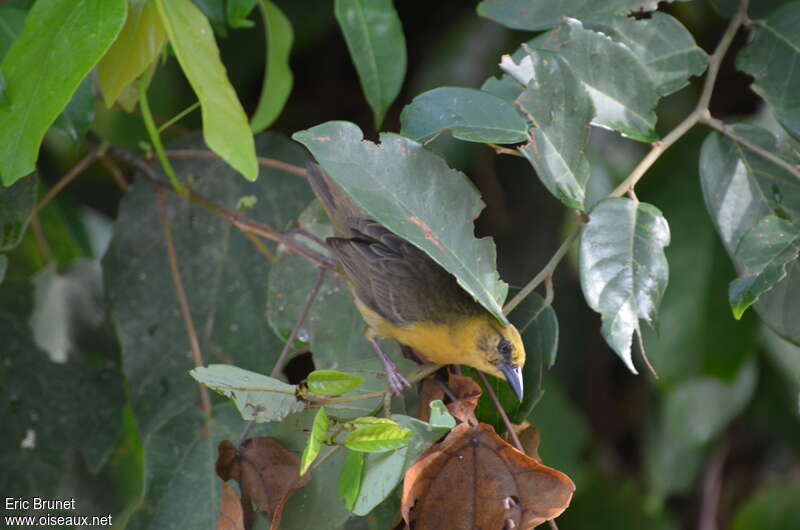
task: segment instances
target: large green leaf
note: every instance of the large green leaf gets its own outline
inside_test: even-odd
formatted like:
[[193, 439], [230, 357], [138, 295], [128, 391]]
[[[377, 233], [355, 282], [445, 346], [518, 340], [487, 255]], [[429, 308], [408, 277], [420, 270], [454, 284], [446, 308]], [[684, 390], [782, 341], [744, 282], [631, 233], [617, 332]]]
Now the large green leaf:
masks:
[[254, 132], [259, 132], [270, 126], [280, 114], [290, 94], [293, 83], [293, 75], [289, 65], [289, 58], [294, 37], [291, 23], [281, 10], [272, 2], [268, 0], [260, 0], [259, 4], [265, 26], [266, 38], [266, 64], [261, 93], [258, 105], [251, 119], [251, 127]]
[[466, 141], [505, 144], [523, 142], [527, 140], [527, 125], [525, 120], [515, 108], [504, 100], [486, 92], [469, 88], [451, 87], [439, 87], [416, 96], [412, 102], [404, 108], [401, 114], [401, 134], [419, 142], [424, 142], [433, 138], [445, 130], [450, 130], [453, 137]]
[[[740, 272], [744, 272], [744, 265], [736, 254], [736, 250], [746, 233], [750, 230], [764, 217], [773, 214], [781, 218], [800, 219], [800, 181], [788, 171], [728, 138], [713, 132], [704, 142], [700, 160], [701, 183], [707, 208], [725, 247]], [[761, 296], [755, 307], [756, 311], [767, 324], [780, 335], [796, 343], [800, 342], [800, 267], [796, 262], [787, 268], [787, 278]], [[754, 126], [736, 125], [733, 131], [759, 146], [783, 158], [790, 163], [797, 163], [797, 156], [783, 152], [772, 133]]]
[[155, 0], [161, 19], [173, 49], [182, 69], [200, 101], [202, 112], [204, 138], [209, 147], [249, 180], [254, 180], [259, 176], [253, 138], [247, 118], [234, 89], [230, 83], [219, 55], [219, 51], [207, 18], [190, 0]]
[[7, 103], [0, 104], [0, 177], [6, 187], [33, 170], [39, 147], [45, 132], [68, 102], [82, 80], [107, 50], [122, 27], [126, 16], [126, 0], [110, 0], [99, 2], [92, 0], [51, 0], [36, 3], [27, 16], [23, 31], [13, 43], [0, 64], [0, 72], [5, 80]]
[[633, 373], [637, 373], [631, 358], [632, 335], [639, 329], [639, 319], [644, 319], [652, 325], [656, 322], [659, 305], [668, 281], [668, 265], [663, 251], [670, 241], [669, 226], [659, 210], [651, 205], [624, 198], [611, 198], [599, 202], [590, 213], [588, 223], [583, 225], [579, 250], [579, 265], [582, 289], [588, 305], [602, 315], [602, 335]]
[[800, 527], [800, 505], [797, 501], [800, 496], [800, 485], [789, 483], [773, 485], [763, 489], [751, 497], [737, 512], [732, 526], [732, 530], [791, 530]]
[[94, 119], [95, 113], [95, 91], [92, 76], [87, 75], [73, 94], [69, 102], [53, 124], [50, 131], [57, 131], [71, 141], [77, 151], [81, 144], [85, 135]]
[[0, 252], [7, 252], [17, 246], [22, 239], [36, 203], [37, 175], [32, 174], [8, 187], [0, 186]]
[[580, 210], [584, 209], [585, 187], [590, 175], [589, 165], [585, 152], [589, 136], [589, 125], [595, 114], [593, 103], [586, 89], [578, 80], [564, 59], [553, 53], [532, 51], [529, 57], [533, 75], [517, 101], [534, 126], [529, 132], [531, 141], [519, 149], [535, 168], [538, 176], [550, 192], [569, 207]]
[[691, 34], [679, 21], [666, 13], [654, 12], [650, 18], [637, 20], [629, 17], [619, 16], [604, 16], [590, 18], [584, 22], [586, 28], [602, 32], [618, 42], [627, 46], [646, 67], [660, 96], [666, 96], [686, 86], [690, 76], [698, 76], [705, 70], [708, 61], [706, 53], [696, 44]]
[[495, 247], [490, 238], [474, 239], [472, 221], [484, 206], [476, 190], [460, 172], [450, 169], [444, 160], [412, 140], [390, 133], [381, 133], [380, 144], [364, 141], [362, 131], [349, 122], [329, 122], [294, 134], [293, 138], [305, 145], [328, 173], [366, 213], [392, 231], [423, 250], [457, 279], [458, 283], [501, 322], [507, 324], [500, 305], [506, 297], [507, 285], [500, 281], [495, 266]]
[[626, 14], [631, 11], [640, 9], [644, 4], [641, 0], [607, 0], [599, 4], [590, 0], [484, 0], [477, 6], [478, 14], [491, 19], [510, 28], [529, 30], [541, 30], [550, 28], [561, 24], [565, 17], [580, 19], [593, 16], [607, 14]]
[[[137, 180], [121, 202], [112, 241], [103, 261], [104, 275], [113, 320], [122, 349], [124, 369], [130, 385], [130, 400], [142, 433], [146, 435], [197, 397], [197, 385], [186, 372], [193, 367], [185, 327], [182, 321], [163, 241], [164, 236], [155, 194], [147, 181]], [[180, 272], [206, 363], [230, 363], [259, 373], [269, 373], [283, 345], [267, 326], [263, 317], [269, 263], [246, 238], [224, 221], [178, 197], [168, 196], [166, 200]], [[242, 196], [254, 196], [258, 205], [248, 213], [255, 219], [271, 226], [284, 226], [299, 213], [312, 196], [307, 185], [294, 175], [266, 167], [258, 184], [231, 177], [236, 174], [224, 161], [176, 160], [175, 170], [188, 181], [191, 174], [195, 192], [233, 209]], [[300, 148], [277, 135], [264, 134], [256, 141], [261, 155], [303, 166], [308, 158]], [[184, 147], [202, 147], [202, 142], [186, 141]]]
[[405, 75], [406, 65], [406, 46], [400, 20], [391, 0], [335, 0], [335, 15], [343, 34], [360, 79], [361, 85], [375, 118], [375, 127], [379, 129], [387, 110], [399, 93]]
[[110, 108], [122, 93], [124, 89], [137, 79], [157, 58], [166, 41], [166, 34], [155, 2], [131, 2], [125, 24], [117, 38], [97, 66], [97, 76], [103, 95], [106, 106]]
[[751, 88], [774, 107], [776, 118], [795, 136], [800, 137], [800, 71], [795, 67], [800, 60], [800, 2], [791, 2], [774, 11], [767, 19], [755, 21], [753, 25], [755, 35], [753, 41], [743, 48], [737, 58], [737, 67], [756, 78]]
[[736, 260], [744, 267], [744, 274], [731, 283], [729, 295], [734, 315], [738, 320], [748, 307], [757, 301], [759, 297], [786, 278], [788, 267], [794, 266], [800, 255], [800, 219], [792, 222], [770, 215], [759, 221], [741, 240], [736, 250]]

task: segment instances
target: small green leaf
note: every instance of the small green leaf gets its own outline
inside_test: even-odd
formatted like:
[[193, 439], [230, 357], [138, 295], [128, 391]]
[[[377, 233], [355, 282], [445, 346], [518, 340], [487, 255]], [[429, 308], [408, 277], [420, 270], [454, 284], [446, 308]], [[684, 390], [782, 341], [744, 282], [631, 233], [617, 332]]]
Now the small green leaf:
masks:
[[379, 145], [364, 140], [362, 131], [350, 122], [329, 122], [304, 131], [296, 132], [292, 137], [307, 147], [335, 182], [371, 217], [424, 251], [456, 278], [459, 284], [504, 325], [508, 323], [500, 306], [507, 294], [507, 285], [500, 280], [495, 266], [496, 251], [490, 238], [475, 239], [473, 224], [483, 205], [475, 188], [462, 173], [449, 168], [442, 158], [410, 139], [391, 133], [381, 133]]
[[204, 139], [209, 147], [250, 181], [257, 179], [258, 170], [253, 137], [247, 118], [235, 92], [228, 79], [209, 21], [202, 12], [189, 0], [156, 0], [161, 20], [183, 71], [201, 103]]
[[341, 372], [334, 370], [315, 370], [308, 375], [307, 382], [309, 390], [317, 394], [327, 396], [333, 396], [343, 394], [356, 389], [364, 382], [364, 378]]
[[344, 446], [351, 450], [369, 453], [380, 453], [405, 447], [408, 443], [411, 437], [411, 430], [406, 428], [402, 428], [395, 424], [372, 424], [357, 429], [349, 434], [343, 441]]
[[528, 57], [533, 75], [526, 88], [518, 98], [518, 104], [528, 116], [534, 126], [530, 131], [530, 142], [518, 149], [532, 164], [545, 187], [568, 207], [580, 210], [584, 208], [585, 190], [590, 174], [589, 164], [585, 152], [589, 137], [589, 125], [595, 114], [594, 106], [587, 90], [577, 79], [566, 61], [554, 53], [532, 51]]
[[504, 100], [486, 92], [469, 88], [451, 87], [439, 87], [416, 96], [412, 102], [404, 108], [401, 114], [401, 134], [419, 142], [424, 142], [434, 137], [444, 130], [450, 130], [454, 138], [466, 141], [503, 144], [518, 143], [527, 141], [527, 125], [525, 120], [513, 106]]
[[633, 373], [637, 373], [631, 358], [632, 334], [639, 328], [639, 319], [644, 319], [653, 325], [657, 319], [658, 308], [668, 281], [668, 264], [663, 250], [670, 242], [669, 226], [659, 210], [651, 205], [624, 198], [610, 198], [599, 202], [589, 214], [589, 222], [582, 227], [579, 251], [579, 266], [582, 289], [588, 305], [602, 315], [602, 334], [607, 342]]
[[730, 284], [729, 297], [734, 316], [738, 321], [747, 308], [758, 300], [760, 296], [770, 290], [778, 283], [786, 278], [788, 265], [797, 261], [800, 254], [800, 220], [792, 222], [771, 215], [764, 218], [745, 234], [736, 250], [736, 261], [745, 266], [744, 274]]
[[28, 13], [22, 32], [14, 41], [0, 64], [6, 83], [6, 95], [10, 104], [0, 105], [0, 178], [6, 187], [34, 170], [34, 165], [44, 134], [67, 104], [80, 83], [111, 45], [124, 23], [127, 3], [123, 0], [52, 0], [47, 2], [37, 2]]
[[280, 421], [289, 414], [303, 410], [306, 406], [295, 397], [297, 387], [283, 382], [277, 379], [229, 365], [216, 364], [205, 367], [197, 367], [189, 372], [194, 379], [215, 391], [232, 400], [245, 420], [253, 420], [257, 422]]
[[348, 453], [340, 473], [338, 487], [338, 496], [343, 499], [348, 510], [352, 510], [360, 492], [362, 475], [364, 464], [364, 453], [356, 451], [348, 451]]
[[381, 418], [370, 416], [365, 416], [352, 419], [351, 422], [355, 424], [364, 425], [392, 425], [396, 426], [398, 424], [396, 422], [390, 419], [386, 418]]
[[228, 25], [233, 28], [246, 28], [253, 27], [254, 23], [247, 18], [258, 0], [227, 0], [226, 5], [226, 12]]
[[456, 420], [449, 412], [447, 408], [441, 400], [435, 400], [430, 402], [430, 417], [429, 422], [431, 426], [436, 427], [453, 428], [456, 424]]
[[606, 14], [618, 14], [627, 15], [630, 11], [641, 9], [644, 3], [640, 0], [606, 0], [602, 2], [589, 2], [583, 0], [506, 0], [483, 0], [477, 7], [478, 14], [511, 28], [529, 30], [543, 30], [559, 25], [566, 17], [578, 19]]
[[329, 420], [324, 407], [319, 407], [314, 419], [311, 432], [301, 458], [300, 475], [303, 476], [318, 455], [326, 437], [330, 424]]
[[294, 38], [292, 24], [282, 11], [272, 2], [268, 0], [260, 0], [259, 3], [266, 30], [266, 64], [263, 83], [258, 105], [251, 119], [251, 128], [255, 134], [270, 126], [280, 114], [290, 94], [293, 84], [293, 76], [289, 63], [289, 58]]
[[400, 20], [391, 0], [335, 0], [335, 15], [344, 35], [350, 54], [358, 73], [362, 88], [374, 115], [376, 130], [380, 127], [387, 110], [399, 93], [406, 72], [406, 45]]

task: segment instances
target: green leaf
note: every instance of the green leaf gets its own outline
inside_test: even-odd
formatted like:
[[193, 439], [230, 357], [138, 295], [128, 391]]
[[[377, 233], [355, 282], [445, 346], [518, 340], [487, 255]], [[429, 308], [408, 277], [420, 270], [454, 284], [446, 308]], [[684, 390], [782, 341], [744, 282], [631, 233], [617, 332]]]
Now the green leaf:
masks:
[[179, 63], [201, 104], [204, 139], [209, 147], [250, 181], [257, 179], [259, 169], [257, 164], [253, 138], [247, 118], [235, 92], [228, 79], [225, 68], [220, 59], [219, 51], [207, 18], [190, 0], [156, 0], [161, 20]]
[[258, 105], [251, 119], [250, 125], [253, 132], [257, 133], [269, 127], [279, 116], [290, 94], [293, 84], [293, 76], [289, 63], [289, 59], [294, 36], [291, 23], [281, 10], [272, 2], [268, 0], [260, 0], [259, 4], [264, 22], [266, 35], [266, 62], [264, 78]]
[[27, 10], [4, 6], [0, 6], [0, 59], [2, 59], [14, 41], [22, 31], [27, 13]]
[[307, 376], [308, 389], [317, 394], [327, 396], [334, 396], [346, 393], [354, 390], [363, 384], [364, 378], [341, 372], [334, 370], [315, 370]]
[[533, 76], [518, 99], [518, 104], [528, 116], [534, 126], [530, 131], [530, 142], [518, 149], [532, 164], [545, 187], [568, 207], [580, 210], [584, 209], [585, 187], [591, 173], [585, 151], [589, 137], [589, 125], [595, 113], [592, 101], [586, 89], [577, 79], [565, 60], [551, 52], [534, 52], [529, 55]]
[[358, 425], [390, 425], [397, 426], [396, 422], [388, 418], [381, 418], [369, 416], [354, 418], [351, 422]]
[[233, 28], [246, 28], [253, 27], [254, 23], [246, 18], [255, 6], [258, 0], [227, 0], [226, 5], [226, 12], [228, 25]]
[[526, 353], [534, 360], [539, 360], [548, 369], [554, 366], [556, 359], [559, 340], [559, 327], [556, 314], [551, 305], [547, 304], [543, 298], [536, 293], [532, 293], [521, 306], [514, 310], [520, 314], [513, 317], [522, 324], [518, 328], [526, 345]]
[[708, 60], [707, 54], [697, 46], [690, 32], [677, 20], [666, 13], [654, 12], [650, 18], [638, 20], [629, 17], [617, 16], [592, 17], [584, 22], [586, 28], [601, 32], [629, 48], [646, 68], [659, 95], [665, 96], [675, 92], [687, 85], [690, 76], [698, 76], [706, 69]]
[[69, 102], [52, 126], [51, 130], [55, 130], [64, 135], [75, 145], [76, 149], [80, 146], [85, 135], [94, 119], [95, 113], [95, 96], [92, 76], [87, 76], [81, 83]]
[[346, 436], [343, 442], [344, 446], [351, 450], [370, 453], [377, 453], [389, 451], [403, 447], [407, 445], [411, 437], [411, 431], [406, 428], [402, 428], [397, 425], [383, 424], [374, 424], [358, 428]]
[[493, 20], [510, 28], [528, 30], [542, 30], [557, 26], [562, 23], [565, 17], [578, 19], [607, 14], [619, 14], [626, 15], [628, 12], [642, 8], [643, 4], [642, 0], [607, 0], [599, 4], [582, 0], [538, 0], [534, 3], [530, 0], [484, 0], [477, 6], [478, 14]]
[[213, 364], [206, 367], [199, 367], [192, 369], [189, 373], [196, 380], [233, 401], [243, 418], [248, 421], [254, 420], [258, 422], [279, 421], [291, 413], [300, 411], [306, 406], [296, 398], [297, 386], [285, 383], [277, 379], [229, 365]]
[[133, 83], [159, 56], [167, 37], [155, 2], [131, 2], [125, 24], [115, 41], [97, 65], [97, 78], [103, 94], [105, 105], [110, 108], [127, 87], [135, 89]]
[[753, 90], [774, 107], [775, 116], [782, 125], [796, 137], [800, 137], [800, 72], [794, 67], [800, 59], [800, 32], [796, 31], [800, 23], [800, 2], [790, 2], [773, 12], [767, 19], [753, 22], [754, 36], [753, 41], [743, 48], [737, 57], [736, 66], [754, 77]]
[[491, 94], [470, 88], [450, 87], [439, 87], [416, 96], [412, 102], [404, 108], [401, 114], [401, 134], [419, 142], [425, 142], [433, 138], [445, 130], [450, 130], [453, 137], [465, 141], [502, 144], [519, 143], [527, 140], [527, 125], [525, 120], [515, 108], [504, 100]]
[[474, 239], [472, 221], [484, 206], [476, 190], [460, 172], [450, 169], [444, 160], [412, 140], [390, 133], [380, 134], [380, 144], [364, 141], [362, 131], [349, 122], [329, 122], [294, 134], [293, 138], [305, 145], [331, 177], [368, 215], [424, 251], [456, 278], [459, 284], [504, 325], [508, 323], [500, 307], [507, 293], [507, 285], [500, 281], [495, 266], [495, 247], [490, 239]]
[[300, 475], [304, 475], [317, 456], [326, 438], [330, 423], [324, 407], [319, 407], [314, 419], [307, 443], [301, 458]]
[[441, 400], [435, 400], [430, 402], [430, 417], [429, 422], [432, 427], [442, 427], [452, 429], [456, 424], [456, 420], [449, 412], [447, 408]]
[[31, 174], [8, 187], [0, 186], [0, 252], [8, 252], [17, 246], [21, 241], [36, 205], [37, 195], [37, 174]]
[[127, 3], [123, 0], [109, 0], [102, 2], [91, 0], [53, 0], [49, 2], [37, 2], [28, 14], [22, 33], [16, 38], [0, 64], [0, 70], [5, 78], [8, 103], [0, 106], [0, 170], [1, 181], [7, 186], [34, 170], [34, 165], [44, 133], [68, 102], [80, 83], [110, 46], [125, 21]]
[[740, 507], [735, 516], [732, 528], [734, 530], [791, 530], [800, 526], [800, 505], [797, 501], [800, 496], [800, 485], [789, 483], [768, 486], [752, 496]]
[[578, 20], [571, 20], [536, 41], [531, 47], [557, 52], [566, 60], [575, 75], [583, 83], [594, 104], [596, 114], [592, 124], [617, 131], [637, 141], [651, 142], [657, 138], [653, 130], [656, 120], [654, 108], [658, 100], [658, 95], [648, 70], [628, 46], [616, 42], [604, 34], [586, 29]]
[[364, 463], [365, 453], [356, 451], [348, 451], [347, 456], [344, 463], [339, 477], [338, 488], [338, 496], [343, 499], [348, 510], [352, 510], [359, 495], [361, 488], [361, 482]]
[[[198, 399], [197, 384], [186, 373], [194, 367], [163, 242], [164, 230], [159, 216], [157, 199], [151, 185], [137, 179], [129, 189], [120, 204], [112, 241], [103, 261], [103, 275], [115, 332], [121, 346], [124, 369], [130, 388], [130, 399], [140, 431], [145, 436], [164, 421]], [[270, 271], [269, 262], [254, 248], [252, 243], [228, 223], [183, 199], [168, 195], [166, 201], [180, 273], [206, 362], [228, 362], [259, 373], [269, 373], [284, 344], [265, 324], [262, 316], [266, 301], [265, 283]], [[184, 182], [192, 181], [193, 191], [228, 208], [234, 209], [239, 198], [246, 195], [256, 196], [259, 207], [247, 214], [265, 225], [282, 227], [295, 218], [312, 197], [306, 183], [289, 173], [266, 167], [261, 169], [262, 179], [253, 184], [236, 177], [236, 172], [222, 160], [174, 160], [174, 168]], [[301, 147], [278, 135], [267, 133], [256, 138], [259, 155], [303, 166], [309, 158]], [[203, 149], [202, 140], [196, 135], [173, 147]]]
[[[702, 188], [707, 209], [727, 250], [738, 270], [743, 271], [745, 267], [736, 254], [736, 250], [747, 232], [766, 216], [773, 215], [786, 219], [800, 219], [800, 181], [788, 171], [728, 138], [717, 133], [711, 133], [704, 142], [700, 159], [700, 171]], [[787, 268], [787, 278], [762, 295], [754, 307], [759, 316], [778, 334], [793, 342], [800, 342], [800, 267], [795, 263]], [[733, 131], [753, 143], [793, 164], [798, 164], [798, 157], [787, 152], [771, 133], [758, 127], [746, 125], [734, 125]]]
[[669, 226], [659, 210], [651, 205], [624, 198], [610, 198], [599, 202], [590, 213], [589, 222], [582, 227], [579, 251], [579, 266], [582, 289], [588, 305], [602, 315], [602, 334], [607, 342], [633, 373], [637, 373], [631, 358], [632, 334], [639, 329], [639, 319], [644, 319], [651, 324], [655, 324], [659, 305], [668, 281], [668, 265], [663, 251], [670, 241]]
[[406, 71], [406, 46], [400, 20], [391, 0], [335, 0], [335, 16], [343, 33], [352, 59], [355, 65], [366, 99], [373, 111], [376, 129], [380, 127], [387, 110], [399, 93]]
[[787, 277], [787, 267], [800, 257], [800, 219], [793, 222], [781, 219], [773, 215], [769, 215], [761, 220], [743, 236], [736, 250], [736, 261], [744, 267], [744, 274], [730, 284], [729, 297], [735, 318], [740, 319], [745, 310], [759, 299], [762, 295]]

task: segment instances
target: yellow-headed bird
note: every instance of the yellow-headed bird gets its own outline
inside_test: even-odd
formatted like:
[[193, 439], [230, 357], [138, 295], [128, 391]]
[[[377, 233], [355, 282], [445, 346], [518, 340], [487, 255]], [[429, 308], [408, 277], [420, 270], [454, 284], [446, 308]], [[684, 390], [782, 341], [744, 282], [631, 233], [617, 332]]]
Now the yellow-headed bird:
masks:
[[308, 178], [313, 190], [330, 217], [336, 237], [326, 239], [337, 261], [348, 280], [358, 308], [367, 324], [366, 336], [386, 365], [391, 388], [398, 394], [409, 384], [380, 348], [376, 338], [389, 337], [410, 348], [429, 361], [439, 364], [464, 364], [500, 378], [505, 378], [520, 400], [524, 394], [521, 371], [525, 361], [525, 350], [519, 333], [513, 325], [504, 326], [459, 286], [455, 278], [424, 252], [370, 218], [318, 167], [311, 165], [308, 169]]

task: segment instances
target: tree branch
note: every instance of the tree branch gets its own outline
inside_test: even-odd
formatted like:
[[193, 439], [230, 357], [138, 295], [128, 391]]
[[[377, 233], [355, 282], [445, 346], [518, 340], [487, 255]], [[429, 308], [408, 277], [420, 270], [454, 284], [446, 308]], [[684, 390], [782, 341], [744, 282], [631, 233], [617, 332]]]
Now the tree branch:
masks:
[[34, 213], [37, 213], [53, 199], [59, 192], [82, 173], [97, 160], [103, 149], [103, 144], [97, 144], [91, 148], [89, 152], [67, 173], [52, 187], [36, 206]]

